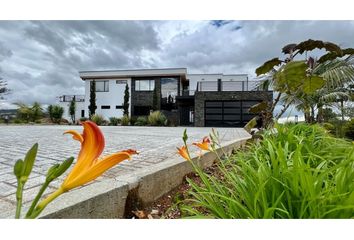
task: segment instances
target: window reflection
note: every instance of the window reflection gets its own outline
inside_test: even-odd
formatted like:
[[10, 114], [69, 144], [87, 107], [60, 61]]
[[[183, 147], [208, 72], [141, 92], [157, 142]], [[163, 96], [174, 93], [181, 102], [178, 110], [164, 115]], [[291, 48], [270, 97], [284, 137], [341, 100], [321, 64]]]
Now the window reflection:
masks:
[[174, 77], [170, 77], [172, 78], [161, 78], [161, 108], [166, 110], [170, 110], [176, 108], [176, 97], [178, 93], [178, 78]]

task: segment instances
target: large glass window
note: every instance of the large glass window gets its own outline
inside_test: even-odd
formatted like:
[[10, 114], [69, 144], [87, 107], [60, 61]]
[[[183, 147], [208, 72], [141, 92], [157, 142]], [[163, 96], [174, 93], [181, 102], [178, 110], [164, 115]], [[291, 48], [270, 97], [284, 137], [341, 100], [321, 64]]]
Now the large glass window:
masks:
[[135, 80], [135, 91], [153, 91], [155, 87], [155, 80]]
[[161, 108], [164, 110], [171, 110], [176, 108], [176, 97], [178, 94], [178, 79], [180, 78], [172, 77], [170, 78], [161, 78]]
[[95, 81], [95, 88], [96, 92], [108, 92], [109, 90], [109, 81]]

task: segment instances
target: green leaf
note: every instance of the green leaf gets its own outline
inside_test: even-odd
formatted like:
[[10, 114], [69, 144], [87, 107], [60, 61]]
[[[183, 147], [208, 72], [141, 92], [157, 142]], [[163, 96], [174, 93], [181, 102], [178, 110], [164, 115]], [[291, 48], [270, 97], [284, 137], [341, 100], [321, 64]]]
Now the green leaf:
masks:
[[324, 62], [333, 60], [337, 58], [338, 57], [339, 57], [337, 53], [333, 52], [328, 52], [330, 53], [325, 54], [319, 58], [317, 62], [319, 63], [323, 63]]
[[262, 74], [268, 73], [269, 71], [273, 69], [273, 67], [280, 65], [282, 62], [282, 61], [278, 59], [280, 58], [274, 58], [266, 62], [261, 66], [257, 68], [255, 72], [256, 72], [257, 76], [261, 75]]
[[185, 129], [183, 135], [183, 140], [185, 144], [188, 139], [187, 130], [188, 129]]
[[300, 54], [304, 53], [306, 51], [311, 51], [316, 48], [321, 49], [324, 47], [324, 42], [319, 40], [315, 40], [309, 39], [308, 40], [301, 42], [297, 45], [295, 49], [298, 50]]
[[309, 94], [313, 93], [317, 90], [321, 88], [325, 83], [324, 79], [322, 77], [316, 76], [310, 76], [312, 77], [308, 77], [303, 84], [303, 92], [307, 94]]
[[251, 119], [244, 127], [245, 130], [250, 133], [251, 129], [256, 127], [257, 123], [257, 117], [255, 117]]
[[14, 174], [18, 180], [20, 178], [22, 174], [23, 164], [24, 164], [23, 160], [19, 159], [20, 160], [17, 160], [14, 166]]
[[337, 45], [333, 43], [329, 42], [324, 42], [324, 48], [329, 52], [335, 52], [336, 54], [340, 56], [343, 55], [342, 49]]
[[67, 159], [60, 164], [60, 165], [57, 169], [55, 173], [55, 178], [56, 178], [62, 175], [72, 164], [74, 160], [74, 157], [71, 157]]
[[37, 153], [38, 147], [38, 143], [37, 143], [33, 145], [33, 146], [27, 153], [24, 160], [24, 163], [22, 171], [22, 177], [28, 177], [30, 174], [32, 170]]
[[293, 61], [286, 64], [285, 67], [275, 74], [275, 80], [276, 80], [274, 84], [275, 90], [282, 92], [292, 91], [296, 91], [301, 85], [304, 81], [306, 77], [306, 70], [309, 66], [303, 61]]
[[268, 102], [267, 101], [263, 101], [261, 102], [256, 104], [250, 107], [249, 112], [252, 113], [260, 113], [262, 111], [266, 110], [268, 106]]
[[297, 44], [292, 43], [294, 44], [289, 44], [283, 47], [282, 49], [282, 53], [286, 54], [290, 54], [293, 50], [294, 52], [294, 50], [297, 45]]
[[60, 165], [61, 164], [56, 164], [51, 167], [49, 169], [46, 176], [46, 180], [48, 181], [52, 181], [53, 178], [54, 180], [55, 173]]

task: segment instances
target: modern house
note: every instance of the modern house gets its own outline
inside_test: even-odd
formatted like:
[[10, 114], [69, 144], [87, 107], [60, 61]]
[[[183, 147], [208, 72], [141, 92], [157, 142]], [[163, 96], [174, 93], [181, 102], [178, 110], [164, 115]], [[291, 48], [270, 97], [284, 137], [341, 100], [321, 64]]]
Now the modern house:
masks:
[[165, 69], [149, 69], [127, 70], [99, 71], [83, 71], [79, 72], [81, 78], [85, 83], [85, 87], [84, 108], [79, 110], [79, 117], [83, 116], [88, 117], [88, 107], [90, 103], [90, 88], [93, 81], [95, 81], [96, 99], [97, 108], [96, 113], [102, 115], [106, 118], [113, 117], [122, 117], [123, 113], [124, 92], [127, 84], [129, 87], [129, 102], [130, 106], [129, 113], [131, 117], [147, 116], [154, 107], [154, 94], [157, 95], [157, 109], [162, 111], [169, 119], [177, 125], [189, 125], [201, 127], [205, 126], [209, 127], [220, 126], [228, 127], [233, 126], [244, 126], [254, 115], [248, 112], [249, 107], [264, 100], [271, 101], [273, 96], [272, 91], [263, 91], [258, 88], [259, 82], [253, 81], [249, 81], [247, 74], [188, 74], [186, 68], [167, 68]]

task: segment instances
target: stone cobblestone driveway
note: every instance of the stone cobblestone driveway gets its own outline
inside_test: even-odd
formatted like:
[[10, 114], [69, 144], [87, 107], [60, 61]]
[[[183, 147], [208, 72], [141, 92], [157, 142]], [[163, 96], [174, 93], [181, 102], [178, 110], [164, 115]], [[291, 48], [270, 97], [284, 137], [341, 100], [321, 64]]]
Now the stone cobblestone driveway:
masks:
[[[37, 159], [30, 178], [25, 186], [24, 197], [23, 202], [28, 204], [38, 192], [40, 185], [43, 183], [47, 169], [55, 163], [59, 163], [68, 157], [73, 156], [76, 158], [80, 148], [80, 144], [72, 139], [70, 135], [63, 135], [64, 130], [73, 129], [82, 132], [82, 126], [10, 126], [0, 125], [0, 211], [15, 209], [16, 179], [12, 173], [14, 164], [17, 159], [22, 158], [34, 143], [38, 142], [39, 144]], [[103, 154], [107, 154], [128, 148], [137, 149], [141, 155], [134, 156], [132, 161], [125, 161], [114, 168], [108, 171], [96, 181], [100, 181], [104, 178], [111, 178], [123, 174], [128, 174], [135, 170], [156, 164], [171, 157], [176, 157], [176, 147], [183, 144], [181, 139], [184, 128], [179, 127], [110, 127], [101, 127], [106, 139], [106, 146]], [[248, 133], [241, 129], [220, 128], [216, 129], [219, 133], [221, 141], [227, 141], [247, 137]], [[211, 128], [188, 128], [189, 141], [199, 141], [202, 137], [207, 135], [211, 132]], [[50, 186], [53, 190], [62, 182], [62, 178], [55, 182]]]

